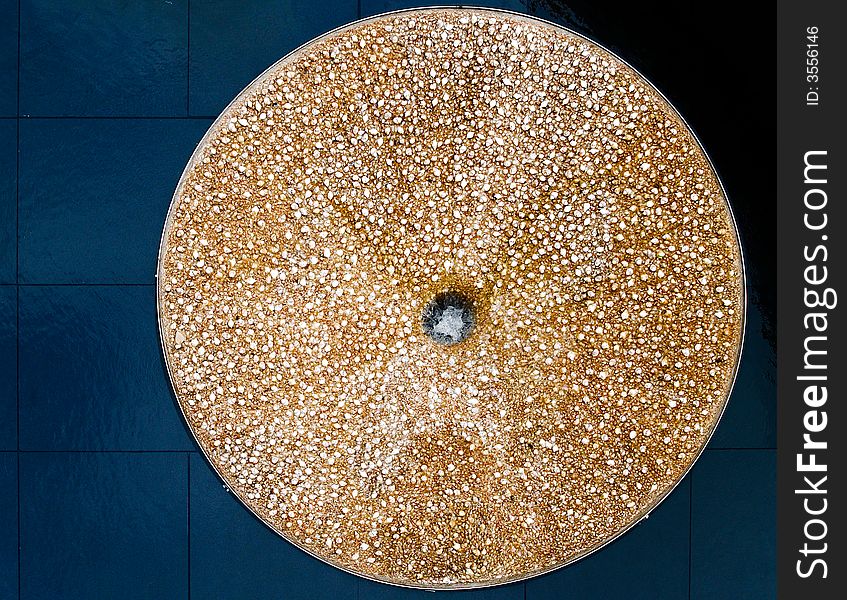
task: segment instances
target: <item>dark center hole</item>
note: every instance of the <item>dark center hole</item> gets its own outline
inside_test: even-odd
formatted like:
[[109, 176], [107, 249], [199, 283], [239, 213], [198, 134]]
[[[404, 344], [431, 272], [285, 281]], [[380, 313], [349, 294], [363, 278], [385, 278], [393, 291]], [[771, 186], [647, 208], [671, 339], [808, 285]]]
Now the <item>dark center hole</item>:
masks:
[[466, 296], [454, 291], [450, 291], [437, 294], [428, 304], [423, 311], [422, 320], [423, 331], [437, 343], [447, 345], [455, 344], [464, 340], [468, 337], [475, 324], [475, 317], [472, 302]]

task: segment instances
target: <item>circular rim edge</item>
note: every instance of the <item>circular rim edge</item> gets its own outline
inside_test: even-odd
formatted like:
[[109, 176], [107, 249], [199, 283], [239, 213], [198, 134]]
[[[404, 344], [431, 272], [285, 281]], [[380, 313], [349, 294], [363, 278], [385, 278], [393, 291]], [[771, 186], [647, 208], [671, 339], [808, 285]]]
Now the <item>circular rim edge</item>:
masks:
[[[287, 53], [264, 70], [239, 92], [233, 98], [214, 120], [195, 147], [178, 181], [168, 209], [158, 250], [156, 274], [156, 303], [159, 338], [173, 399], [194, 442], [207, 462], [244, 508], [285, 541], [325, 564], [355, 576], [376, 582], [403, 588], [433, 591], [455, 591], [488, 588], [520, 582], [550, 573], [590, 556], [623, 536], [645, 520], [677, 487], [689, 474], [708, 446], [722, 419], [733, 393], [738, 375], [745, 342], [747, 319], [747, 274], [742, 241], [730, 200], [717, 168], [696, 133], [684, 117], [657, 86], [630, 63], [602, 44], [570, 28], [536, 16], [505, 9], [465, 5], [443, 6], [436, 5], [401, 9], [364, 17], [335, 28], [309, 40]], [[505, 578], [480, 582], [433, 585], [416, 584], [379, 578], [366, 573], [353, 570], [313, 552], [272, 525], [243, 498], [240, 491], [229, 486], [227, 480], [199, 441], [180, 401], [172, 373], [170, 355], [166, 346], [161, 303], [161, 283], [168, 236], [185, 179], [196, 163], [198, 153], [236, 103], [263, 81], [267, 75], [308, 47], [321, 42], [334, 35], [366, 23], [394, 16], [416, 12], [473, 11], [507, 15], [520, 20], [533, 21], [566, 33], [601, 49], [641, 78], [678, 117], [701, 151], [721, 191], [736, 242], [740, 272], [740, 300], [741, 306], [740, 333], [732, 375], [721, 408], [700, 448], [681, 475], [671, 485], [637, 516], [615, 533], [568, 560], [546, 568]]]

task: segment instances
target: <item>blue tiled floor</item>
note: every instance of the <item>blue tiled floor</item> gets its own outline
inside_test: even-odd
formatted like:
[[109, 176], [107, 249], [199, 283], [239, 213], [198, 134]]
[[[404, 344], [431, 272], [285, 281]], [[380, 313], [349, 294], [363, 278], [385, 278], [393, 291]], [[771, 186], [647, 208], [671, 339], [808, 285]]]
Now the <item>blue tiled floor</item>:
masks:
[[725, 416], [721, 421], [710, 443], [710, 448], [772, 448], [776, 446], [776, 406], [774, 400], [776, 396], [776, 357], [775, 350], [764, 337], [761, 309], [756, 305], [750, 302], [748, 309], [744, 352], [732, 396], [727, 406]]
[[357, 578], [323, 564], [281, 539], [257, 519], [230, 493], [224, 489], [222, 482], [201, 455], [194, 454], [191, 464], [191, 544], [192, 596], [198, 598], [251, 598], [276, 597], [288, 600], [355, 600]]
[[648, 519], [638, 524], [618, 541], [567, 568], [527, 582], [527, 597], [536, 600], [577, 600], [585, 598], [620, 598], [648, 600], [686, 598], [688, 590], [690, 481], [687, 477], [658, 508], [652, 512]]
[[[349, 576], [302, 553], [261, 524], [222, 485], [190, 440], [173, 399], [159, 349], [153, 286], [160, 232], [175, 184], [193, 148], [214, 117], [245, 84], [286, 53], [316, 35], [360, 17], [423, 3], [410, 0], [263, 1], [259, 0], [0, 0], [0, 600], [72, 598], [327, 598], [333, 600], [422, 599], [448, 596], [400, 589]], [[736, 389], [720, 428], [690, 477], [645, 521], [610, 546], [564, 570], [524, 583], [449, 596], [471, 600], [730, 599], [771, 597], [773, 590], [774, 451], [775, 439], [774, 352], [768, 304], [768, 269], [751, 269], [751, 303], [746, 350]], [[698, 49], [685, 50], [685, 30], [638, 28], [591, 0], [477, 0], [476, 4], [534, 13], [591, 34], [654, 77], [704, 135], [734, 200], [745, 239], [755, 243], [757, 180], [732, 151], [738, 140], [722, 121], [755, 134], [758, 124], [719, 87], [703, 90], [701, 71], [713, 69], [726, 79], [725, 65]], [[751, 265], [761, 265], [762, 248], [753, 247]]]
[[[406, 8], [413, 8], [426, 5], [429, 3], [412, 0], [361, 0], [361, 11], [363, 17]], [[464, 2], [457, 0], [444, 0], [437, 3], [437, 5], [445, 6], [454, 5], [463, 5], [506, 9], [519, 12], [527, 12], [526, 7], [526, 3], [519, 0], [476, 0], [473, 2]]]
[[16, 282], [16, 182], [17, 160], [16, 156], [17, 136], [17, 124], [15, 120], [7, 119], [0, 119], [0, 284]]
[[16, 324], [16, 301], [17, 290], [14, 286], [0, 285], [0, 450], [15, 450], [17, 446], [17, 433], [16, 429], [17, 413], [17, 405], [16, 401], [17, 389], [16, 375], [17, 371]]
[[17, 510], [17, 455], [13, 452], [0, 452], [0, 599], [17, 598], [18, 576], [18, 539]]
[[26, 286], [20, 290], [20, 447], [25, 450], [165, 450], [193, 449], [171, 396], [157, 335], [155, 295], [153, 286]]
[[154, 283], [161, 229], [174, 188], [188, 157], [210, 124], [210, 120], [54, 119], [29, 119], [21, 122], [20, 143], [21, 160], [20, 181], [20, 282], [28, 283]]
[[18, 51], [18, 0], [0, 0], [0, 47], [0, 116], [17, 116], [17, 73]]
[[188, 514], [187, 455], [183, 453], [22, 453], [20, 458], [21, 544], [21, 599], [75, 598], [178, 599], [187, 597], [188, 575]]
[[[319, 7], [312, 0], [287, 0], [283, 2], [268, 2], [264, 0], [212, 0], [191, 3], [190, 112], [194, 115], [216, 115], [251, 81], [272, 64], [287, 53], [318, 35], [356, 19], [358, 15], [356, 0], [337, 0], [321, 3]], [[249, 42], [245, 43], [245, 32], [249, 32]]]
[[776, 452], [772, 450], [756, 451], [713, 450], [706, 452], [693, 470], [691, 554], [691, 600], [712, 600], [716, 598], [774, 598], [776, 590], [776, 500]]
[[105, 0], [22, 0], [21, 5], [21, 32], [20, 113], [29, 116], [183, 116], [187, 114], [188, 0], [172, 0], [157, 2], [140, 2]]

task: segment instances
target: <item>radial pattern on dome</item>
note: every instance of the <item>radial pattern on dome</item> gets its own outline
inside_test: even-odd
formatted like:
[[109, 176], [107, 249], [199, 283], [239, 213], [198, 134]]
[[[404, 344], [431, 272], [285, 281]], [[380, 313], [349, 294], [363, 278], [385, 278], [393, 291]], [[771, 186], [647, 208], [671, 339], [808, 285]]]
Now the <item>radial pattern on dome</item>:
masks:
[[614, 538], [645, 515], [685, 474], [711, 435], [731, 389], [741, 345], [744, 309], [743, 269], [735, 228], [726, 198], [708, 159], [682, 119], [641, 76], [601, 47], [559, 27], [517, 15], [487, 10], [434, 9], [395, 13], [355, 24], [306, 45], [268, 70], [228, 107], [197, 148], [174, 196], [162, 242], [158, 281], [159, 319], [166, 359], [179, 405], [201, 448], [230, 489], [267, 524], [299, 547], [339, 567], [379, 580], [420, 587], [472, 587], [519, 579], [568, 563]]

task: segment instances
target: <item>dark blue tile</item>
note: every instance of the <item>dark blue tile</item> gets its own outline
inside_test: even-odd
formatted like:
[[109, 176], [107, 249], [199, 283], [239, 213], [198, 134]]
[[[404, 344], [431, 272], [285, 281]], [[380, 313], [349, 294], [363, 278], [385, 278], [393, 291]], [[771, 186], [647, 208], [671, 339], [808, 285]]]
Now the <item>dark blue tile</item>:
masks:
[[141, 2], [125, 0], [21, 0], [21, 47], [20, 110], [22, 115], [43, 116], [181, 116], [186, 114], [187, 96], [187, 0], [170, 0], [166, 2]]
[[24, 450], [165, 450], [193, 448], [173, 399], [161, 353], [156, 320], [155, 291], [152, 286], [79, 286], [22, 286], [20, 290], [20, 445]]
[[776, 592], [776, 452], [771, 450], [707, 450], [693, 470], [691, 600], [712, 600], [744, 598], [750, 600], [775, 598]]
[[276, 598], [288, 600], [355, 600], [357, 578], [327, 565], [308, 555], [287, 542], [263, 524], [242, 505], [235, 496], [224, 489], [222, 482], [200, 454], [194, 454], [191, 463], [191, 592], [193, 598]]
[[[571, 1], [564, 2], [560, 0], [522, 0], [529, 12], [534, 16], [555, 23], [593, 38], [593, 32], [590, 20], [583, 17], [586, 10], [585, 1], [581, 2], [577, 5]], [[591, 5], [590, 0], [586, 4]], [[599, 10], [604, 11], [601, 6]]]
[[745, 342], [738, 374], [732, 395], [716, 432], [710, 444], [711, 448], [776, 448], [776, 357], [774, 347], [766, 340], [760, 306], [750, 301], [748, 308]]
[[21, 121], [20, 218], [20, 281], [26, 283], [153, 283], [160, 238], [168, 206], [182, 171], [197, 143], [211, 123], [207, 120], [51, 120]]
[[688, 591], [688, 575], [690, 483], [687, 477], [650, 515], [622, 538], [571, 566], [527, 582], [527, 600], [602, 600], [612, 598], [624, 598], [654, 600], [658, 598], [672, 600], [686, 598]]
[[17, 274], [16, 257], [17, 232], [16, 223], [17, 133], [17, 121], [9, 119], [0, 119], [0, 283], [15, 283]]
[[0, 0], [0, 116], [17, 116], [17, 111], [18, 25], [18, 0]]
[[525, 13], [529, 11], [526, 1], [516, 0], [476, 0], [472, 2], [456, 0], [448, 0], [436, 2], [424, 2], [413, 0], [361, 0], [361, 12], [364, 17], [391, 11], [409, 8], [414, 8], [430, 4], [438, 6], [461, 5], [473, 6], [477, 7], [500, 8]]
[[525, 586], [523, 582], [501, 586], [472, 590], [434, 592], [422, 590], [412, 590], [366, 580], [360, 578], [358, 596], [359, 600], [423, 600], [432, 599], [445, 600], [449, 599], [458, 600], [525, 600]]
[[333, 0], [317, 5], [310, 0], [289, 0], [282, 2], [268, 2], [264, 0], [213, 0], [191, 3], [190, 112], [195, 115], [217, 115], [249, 83], [269, 66], [300, 45], [319, 35], [356, 19], [357, 15], [357, 0]]
[[0, 286], [0, 450], [13, 450], [17, 448], [17, 383], [16, 314], [16, 288], [12, 286]]
[[10, 600], [18, 597], [18, 534], [17, 511], [17, 454], [13, 452], [0, 452], [0, 600]]
[[57, 598], [183, 599], [187, 597], [188, 574], [187, 457], [184, 453], [23, 453], [20, 458], [21, 510], [21, 596], [23, 600]]

